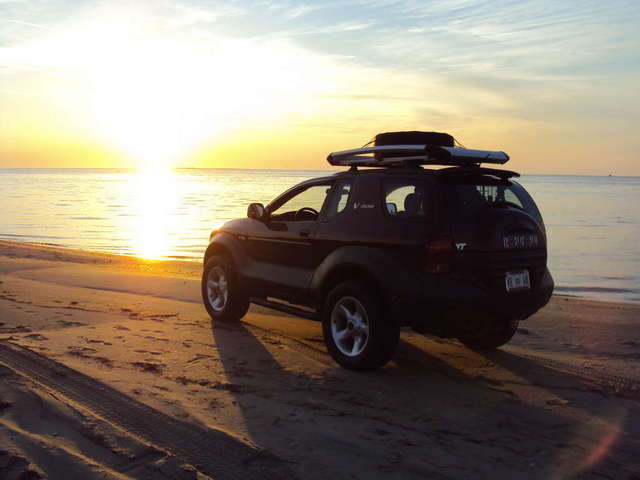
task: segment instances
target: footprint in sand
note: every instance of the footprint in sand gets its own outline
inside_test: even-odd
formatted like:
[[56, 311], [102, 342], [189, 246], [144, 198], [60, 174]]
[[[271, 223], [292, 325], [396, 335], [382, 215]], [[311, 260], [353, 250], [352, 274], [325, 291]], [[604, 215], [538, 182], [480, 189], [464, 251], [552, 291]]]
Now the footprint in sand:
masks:
[[142, 370], [142, 371], [147, 372], [158, 374], [162, 373], [163, 369], [167, 365], [160, 363], [153, 363], [141, 361], [142, 362], [131, 362], [131, 365]]
[[82, 355], [87, 354], [96, 353], [99, 351], [98, 350], [91, 348], [87, 347], [69, 346], [68, 347], [69, 353], [74, 354], [80, 354]]
[[80, 337], [81, 339], [87, 343], [96, 344], [103, 344], [109, 346], [113, 344], [102, 340], [90, 339], [86, 337]]
[[97, 350], [90, 348], [86, 347], [68, 346], [68, 350], [67, 354], [77, 357], [90, 360], [95, 361], [109, 368], [113, 368], [113, 361], [110, 359], [102, 356], [92, 355], [98, 352]]
[[[64, 327], [85, 326], [88, 324], [80, 322], [75, 321], [57, 320], [57, 323]], [[70, 316], [72, 314], [65, 314], [67, 313], [63, 314], [66, 316]]]
[[24, 336], [24, 338], [28, 338], [37, 341], [43, 341], [48, 340], [48, 337], [45, 336], [41, 334], [35, 333]]
[[33, 331], [29, 328], [23, 325], [19, 325], [15, 327], [2, 327], [0, 330], [4, 333], [25, 333]]
[[162, 338], [150, 336], [144, 336], [144, 338], [149, 339], [156, 341], [158, 341], [169, 342], [170, 340], [166, 338]]
[[205, 359], [212, 358], [214, 357], [212, 355], [202, 354], [197, 354], [196, 357], [195, 357], [191, 359], [186, 362], [188, 364], [193, 364]]

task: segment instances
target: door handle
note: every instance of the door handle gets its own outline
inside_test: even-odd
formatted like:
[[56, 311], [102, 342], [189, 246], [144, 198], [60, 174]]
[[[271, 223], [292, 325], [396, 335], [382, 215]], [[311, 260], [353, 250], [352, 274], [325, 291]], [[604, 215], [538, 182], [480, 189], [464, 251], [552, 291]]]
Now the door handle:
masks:
[[306, 228], [304, 228], [300, 230], [299, 233], [300, 236], [307, 237], [311, 234], [311, 230]]

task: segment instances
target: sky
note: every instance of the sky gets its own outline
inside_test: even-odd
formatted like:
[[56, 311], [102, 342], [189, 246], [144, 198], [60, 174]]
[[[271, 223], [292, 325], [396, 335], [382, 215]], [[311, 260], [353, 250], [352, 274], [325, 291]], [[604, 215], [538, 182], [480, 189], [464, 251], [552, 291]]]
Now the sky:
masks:
[[640, 175], [640, 4], [637, 0], [583, 1], [412, 0], [326, 1], [190, 1], [0, 0], [0, 168], [25, 167], [150, 167], [327, 168], [327, 153], [362, 146], [380, 132], [404, 130], [445, 131], [469, 148], [506, 151], [511, 157], [508, 167], [524, 173]]

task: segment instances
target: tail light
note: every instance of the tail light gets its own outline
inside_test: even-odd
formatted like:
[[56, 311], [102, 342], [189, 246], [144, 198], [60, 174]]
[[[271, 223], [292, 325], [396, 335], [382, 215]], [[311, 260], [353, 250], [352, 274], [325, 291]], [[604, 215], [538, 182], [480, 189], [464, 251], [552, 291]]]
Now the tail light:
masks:
[[432, 241], [425, 246], [426, 254], [426, 263], [425, 267], [427, 272], [434, 273], [446, 273], [450, 271], [450, 265], [451, 253], [453, 250], [453, 242], [450, 236], [443, 236]]

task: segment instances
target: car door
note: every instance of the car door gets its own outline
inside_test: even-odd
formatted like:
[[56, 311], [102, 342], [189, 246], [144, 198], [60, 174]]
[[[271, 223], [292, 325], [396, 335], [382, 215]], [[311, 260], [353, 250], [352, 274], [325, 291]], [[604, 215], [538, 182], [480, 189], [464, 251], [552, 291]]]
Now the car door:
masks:
[[[333, 186], [322, 213], [314, 238], [314, 248], [315, 262], [314, 269], [329, 255], [336, 249], [344, 245], [351, 243], [358, 238], [357, 234], [358, 230], [361, 226], [354, 218], [347, 209], [353, 185], [353, 176], [346, 176], [339, 179], [335, 182]], [[349, 208], [353, 209], [353, 205]]]
[[252, 276], [258, 290], [265, 296], [271, 296], [292, 301], [300, 301], [304, 299], [310, 278], [318, 262], [314, 250], [314, 241], [319, 219], [332, 183], [331, 179], [315, 182], [308, 182], [287, 192], [268, 206], [268, 216], [263, 233], [254, 235], [247, 239], [252, 258], [254, 262]]

